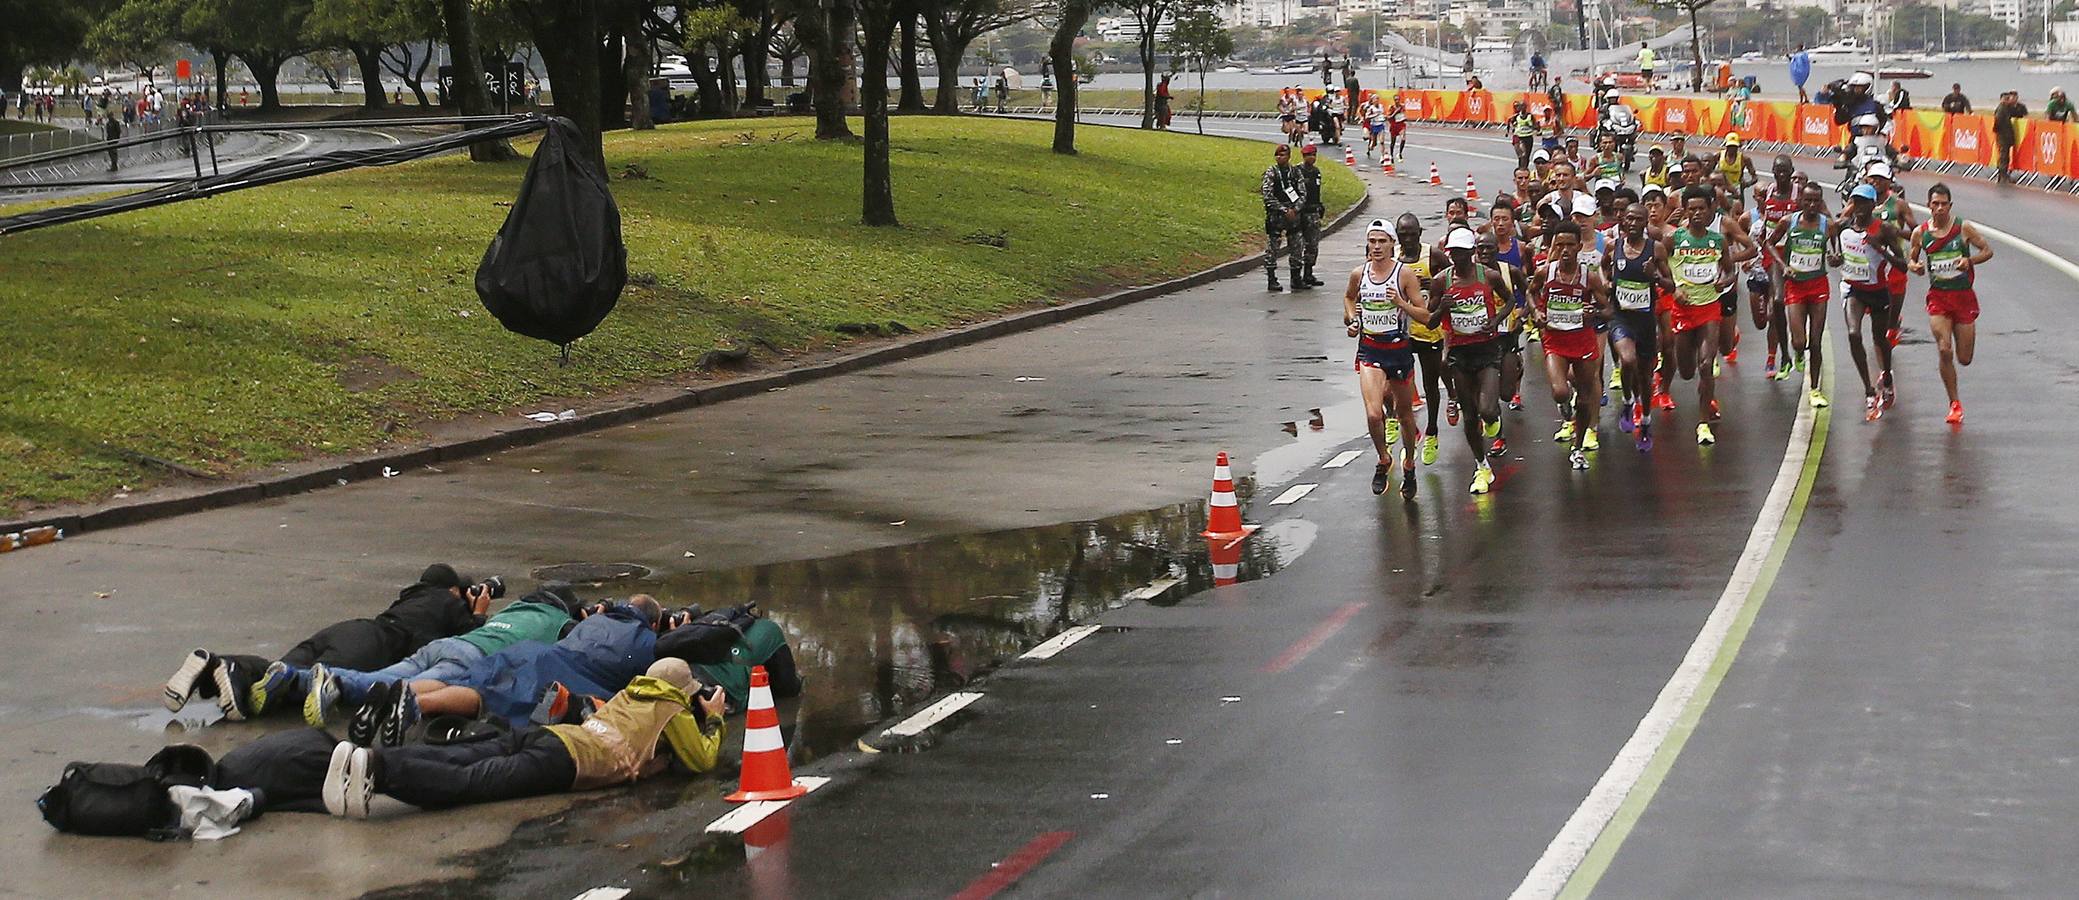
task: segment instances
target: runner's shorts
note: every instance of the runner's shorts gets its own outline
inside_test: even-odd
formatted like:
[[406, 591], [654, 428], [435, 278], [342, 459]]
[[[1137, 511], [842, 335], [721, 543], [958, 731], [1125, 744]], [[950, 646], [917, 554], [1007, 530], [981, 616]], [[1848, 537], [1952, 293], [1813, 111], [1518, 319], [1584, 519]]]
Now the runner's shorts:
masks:
[[1677, 302], [1674, 307], [1673, 330], [1678, 333], [1686, 332], [1714, 324], [1721, 318], [1721, 308], [1719, 303], [1707, 303], [1695, 305]]
[[1643, 358], [1654, 347], [1658, 330], [1656, 318], [1653, 312], [1648, 310], [1627, 310], [1619, 309], [1611, 330], [1611, 338], [1618, 341], [1629, 340], [1633, 342]]
[[1736, 318], [1738, 314], [1738, 291], [1736, 287], [1727, 289], [1719, 294], [1719, 303], [1721, 318]]
[[1824, 305], [1830, 298], [1830, 283], [1828, 279], [1821, 277], [1804, 280], [1786, 280], [1785, 285], [1785, 305]]
[[1888, 314], [1891, 309], [1891, 296], [1885, 286], [1848, 285], [1844, 293], [1847, 299], [1859, 302], [1865, 311], [1871, 314]]
[[1392, 136], [1397, 137], [1401, 136], [1406, 130], [1407, 126], [1407, 122], [1394, 122], [1390, 124]]
[[1354, 369], [1370, 367], [1382, 370], [1390, 381], [1408, 381], [1415, 364], [1415, 357], [1411, 346], [1405, 341], [1394, 347], [1380, 346], [1361, 340], [1356, 353]]
[[1555, 355], [1568, 360], [1591, 360], [1599, 357], [1600, 342], [1596, 331], [1590, 328], [1564, 329], [1546, 328], [1543, 332], [1544, 351], [1548, 356]]
[[1384, 131], [1385, 127], [1383, 123], [1368, 123], [1366, 127], [1369, 134], [1374, 137], [1378, 136]]
[[1887, 267], [1886, 289], [1894, 296], [1903, 296], [1906, 291], [1908, 275], [1905, 270]]
[[1973, 288], [1960, 290], [1929, 289], [1926, 302], [1930, 316], [1946, 316], [1958, 325], [1975, 323], [1979, 315], [1979, 304]]
[[1503, 355], [1499, 340], [1490, 340], [1469, 344], [1455, 344], [1450, 346], [1447, 359], [1450, 366], [1456, 370], [1470, 374], [1486, 369], [1500, 370]]

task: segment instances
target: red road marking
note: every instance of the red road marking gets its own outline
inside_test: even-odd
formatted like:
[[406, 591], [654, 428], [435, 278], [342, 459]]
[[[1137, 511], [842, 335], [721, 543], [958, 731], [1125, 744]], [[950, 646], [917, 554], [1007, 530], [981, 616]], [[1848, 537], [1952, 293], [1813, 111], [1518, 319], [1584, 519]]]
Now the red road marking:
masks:
[[1058, 831], [1041, 834], [997, 864], [991, 871], [976, 879], [954, 896], [953, 900], [988, 900], [1011, 886], [1029, 871], [1036, 867], [1073, 837], [1073, 832]]
[[1319, 647], [1339, 630], [1362, 608], [1362, 604], [1353, 602], [1343, 605], [1313, 630], [1289, 647], [1279, 656], [1260, 668], [1260, 672], [1269, 674], [1285, 671]]

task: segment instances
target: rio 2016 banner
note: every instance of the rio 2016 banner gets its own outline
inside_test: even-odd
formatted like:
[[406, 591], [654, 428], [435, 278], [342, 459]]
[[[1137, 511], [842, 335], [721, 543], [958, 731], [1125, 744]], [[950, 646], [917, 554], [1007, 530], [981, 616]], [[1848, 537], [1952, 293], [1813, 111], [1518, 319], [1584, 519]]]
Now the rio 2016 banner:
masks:
[[[1837, 147], [1846, 139], [1846, 129], [1834, 123], [1832, 107], [1776, 101], [1738, 101], [1660, 96], [1622, 96], [1618, 100], [1633, 109], [1645, 130], [1657, 133], [1720, 137], [1737, 132], [1749, 139], [1793, 143], [1814, 147]], [[1909, 156], [1972, 165], [1995, 165], [1998, 153], [1991, 116], [1918, 110], [1902, 115], [1895, 124], [1894, 142]], [[1490, 124], [1508, 122], [1521, 103], [1543, 124], [1554, 109], [1546, 94], [1498, 91], [1373, 90], [1387, 104], [1398, 95], [1411, 119], [1428, 122]], [[2010, 163], [2012, 169], [2065, 177], [2079, 177], [2079, 124], [2024, 119], [2017, 123], [2017, 138]], [[1566, 96], [1562, 124], [1569, 130], [1587, 130], [1595, 124], [1588, 96]]]

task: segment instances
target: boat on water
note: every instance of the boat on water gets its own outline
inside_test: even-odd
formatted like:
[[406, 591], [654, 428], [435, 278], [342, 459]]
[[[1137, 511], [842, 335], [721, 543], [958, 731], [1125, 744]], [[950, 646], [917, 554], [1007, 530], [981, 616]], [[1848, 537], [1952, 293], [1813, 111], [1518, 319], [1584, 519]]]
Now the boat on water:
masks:
[[1759, 51], [1749, 51], [1737, 57], [1737, 61], [1746, 62], [1751, 62], [1762, 61], [1767, 58]]
[[1806, 51], [1809, 56], [1816, 57], [1868, 57], [1871, 49], [1852, 36], [1842, 38], [1833, 42], [1810, 48]]
[[1274, 66], [1252, 68], [1248, 70], [1250, 74], [1299, 75], [1318, 74], [1320, 70], [1320, 60], [1310, 57], [1289, 59]]
[[1880, 80], [1911, 80], [1932, 78], [1933, 74], [1930, 70], [1922, 68], [1895, 66], [1879, 67], [1874, 76]]

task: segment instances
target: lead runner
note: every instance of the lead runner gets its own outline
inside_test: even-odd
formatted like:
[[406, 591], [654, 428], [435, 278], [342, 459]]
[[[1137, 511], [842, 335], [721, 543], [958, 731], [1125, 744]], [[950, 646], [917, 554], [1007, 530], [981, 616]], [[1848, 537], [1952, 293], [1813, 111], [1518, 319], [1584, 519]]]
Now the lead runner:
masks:
[[1374, 495], [1383, 493], [1391, 480], [1390, 441], [1385, 425], [1389, 405], [1398, 422], [1402, 448], [1402, 498], [1412, 500], [1416, 492], [1416, 446], [1423, 434], [1415, 425], [1412, 373], [1416, 363], [1406, 326], [1410, 319], [1428, 321], [1432, 316], [1422, 301], [1424, 288], [1414, 270], [1395, 257], [1395, 234], [1383, 219], [1374, 219], [1366, 228], [1366, 262], [1351, 271], [1344, 299], [1344, 320], [1348, 335], [1358, 339], [1355, 361], [1369, 432], [1379, 457], [1371, 485]]

